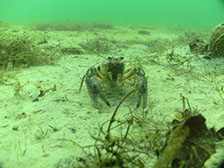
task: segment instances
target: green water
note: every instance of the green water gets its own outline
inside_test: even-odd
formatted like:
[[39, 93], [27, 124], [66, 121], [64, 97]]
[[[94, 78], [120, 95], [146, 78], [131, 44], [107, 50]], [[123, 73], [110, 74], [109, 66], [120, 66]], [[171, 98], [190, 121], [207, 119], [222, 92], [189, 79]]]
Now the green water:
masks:
[[224, 0], [0, 0], [0, 21], [11, 23], [27, 23], [60, 22], [74, 21], [107, 23], [124, 24], [158, 25], [165, 26], [195, 27], [213, 27], [224, 21]]

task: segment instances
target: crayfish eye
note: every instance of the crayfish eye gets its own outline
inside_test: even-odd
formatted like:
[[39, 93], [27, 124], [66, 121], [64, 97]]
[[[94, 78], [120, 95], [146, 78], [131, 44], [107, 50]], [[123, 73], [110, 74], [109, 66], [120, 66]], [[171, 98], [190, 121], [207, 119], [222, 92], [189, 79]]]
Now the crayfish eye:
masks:
[[139, 67], [136, 67], [135, 69], [137, 72], [136, 71], [137, 75], [141, 76], [145, 76], [145, 73], [143, 69]]
[[96, 72], [95, 67], [92, 67], [88, 69], [86, 75], [89, 76], [94, 76], [95, 74], [95, 70]]
[[99, 72], [101, 70], [100, 66], [98, 66], [97, 69]]

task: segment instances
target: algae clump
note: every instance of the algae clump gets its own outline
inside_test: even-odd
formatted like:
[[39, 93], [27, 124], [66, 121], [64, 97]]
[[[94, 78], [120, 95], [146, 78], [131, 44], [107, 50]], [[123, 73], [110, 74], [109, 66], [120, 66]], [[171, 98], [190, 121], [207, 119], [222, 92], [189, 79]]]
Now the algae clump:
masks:
[[40, 48], [36, 42], [36, 40], [34, 36], [36, 34], [29, 33], [24, 31], [24, 32], [15, 33], [6, 29], [0, 29], [0, 65], [1, 69], [20, 67], [27, 67], [41, 65], [51, 64], [53, 63], [53, 59], [49, 55], [44, 49]]

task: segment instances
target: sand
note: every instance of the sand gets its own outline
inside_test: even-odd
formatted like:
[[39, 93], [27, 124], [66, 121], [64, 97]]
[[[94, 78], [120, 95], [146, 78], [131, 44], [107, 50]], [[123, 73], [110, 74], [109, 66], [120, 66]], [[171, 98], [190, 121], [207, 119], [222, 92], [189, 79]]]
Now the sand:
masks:
[[[69, 141], [70, 140], [74, 141], [80, 145], [85, 146], [94, 144], [94, 139], [91, 138], [90, 134], [97, 135], [99, 129], [98, 125], [110, 119], [113, 112], [120, 101], [131, 89], [130, 87], [115, 88], [115, 91], [111, 91], [105, 90], [112, 107], [108, 108], [104, 103], [100, 101], [102, 109], [96, 109], [92, 101], [89, 96], [85, 85], [83, 85], [82, 91], [79, 92], [80, 83], [88, 68], [92, 66], [96, 66], [105, 61], [105, 59], [95, 54], [91, 54], [84, 50], [85, 54], [61, 54], [60, 60], [53, 65], [48, 65], [25, 68], [12, 68], [7, 71], [4, 83], [0, 85], [0, 159], [1, 167], [6, 168], [52, 168], [72, 156], [74, 160], [81, 157], [85, 158], [85, 155], [79, 146]], [[177, 45], [186, 32], [197, 32], [207, 40], [211, 30], [188, 30], [180, 28], [169, 28], [132, 26], [128, 25], [126, 26], [115, 26], [114, 29], [98, 29], [91, 31], [49, 31], [45, 32], [48, 43], [41, 46], [56, 47], [77, 47], [81, 43], [99, 37], [121, 42], [124, 46], [119, 48], [112, 44], [111, 52], [105, 53], [100, 53], [103, 57], [114, 56], [123, 56], [126, 63], [127, 68], [133, 67], [139, 65], [144, 69], [148, 82], [149, 105], [153, 107], [149, 112], [149, 117], [153, 116], [154, 120], [163, 122], [165, 124], [170, 123], [182, 108], [181, 96], [187, 97], [192, 108], [197, 108], [206, 119], [207, 128], [215, 127], [216, 131], [224, 126], [224, 103], [219, 94], [213, 81], [209, 70], [214, 74], [218, 86], [221, 91], [221, 96], [224, 97], [223, 90], [223, 58], [202, 61], [190, 52], [188, 45]], [[135, 105], [135, 96], [130, 96], [121, 106], [116, 117], [122, 120], [129, 111], [128, 105], [134, 109]], [[167, 61], [167, 55], [172, 51], [172, 45], [165, 41], [175, 41], [174, 52], [182, 60], [187, 59], [189, 63], [185, 62], [179, 66], [172, 62]], [[18, 34], [27, 31], [39, 37], [45, 33], [36, 31], [26, 27], [15, 27], [8, 27], [9, 31], [16, 29]], [[223, 147], [223, 143], [217, 147], [217, 153], [212, 157], [208, 167], [211, 168], [217, 157], [221, 156]], [[143, 41], [152, 41], [154, 40], [162, 42], [162, 46], [157, 46], [150, 47], [138, 42]], [[151, 151], [151, 157], [147, 157], [146, 164], [149, 168], [156, 160], [155, 151]], [[142, 35], [137, 32], [141, 30], [146, 30], [150, 32], [150, 35]], [[15, 91], [18, 85], [22, 86], [18, 95]], [[39, 97], [41, 90], [47, 91], [43, 96]], [[127, 44], [126, 41], [136, 41], [136, 44]], [[206, 68], [203, 63], [209, 64]], [[139, 127], [136, 131], [142, 131]], [[109, 95], [113, 92], [113, 96]]]

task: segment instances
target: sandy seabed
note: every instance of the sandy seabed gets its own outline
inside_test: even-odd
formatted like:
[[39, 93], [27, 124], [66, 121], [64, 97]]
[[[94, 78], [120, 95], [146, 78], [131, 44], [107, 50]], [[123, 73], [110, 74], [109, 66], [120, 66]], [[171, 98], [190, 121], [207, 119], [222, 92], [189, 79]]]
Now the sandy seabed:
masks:
[[[114, 94], [110, 97], [110, 91], [105, 91], [112, 106], [113, 107], [109, 108], [101, 102], [102, 109], [96, 109], [89, 96], [85, 84], [79, 93], [80, 83], [88, 68], [92, 66], [96, 66], [105, 61], [105, 59], [95, 54], [89, 52], [82, 48], [83, 54], [61, 54], [60, 60], [53, 65], [49, 65], [7, 70], [6, 74], [16, 74], [13, 79], [8, 79], [0, 87], [0, 167], [7, 168], [50, 168], [57, 167], [59, 162], [71, 157], [78, 158], [86, 158], [80, 147], [69, 141], [72, 140], [82, 146], [93, 145], [95, 140], [89, 134], [96, 135], [99, 129], [98, 125], [110, 119], [113, 112], [120, 101], [128, 92], [130, 88], [123, 87], [119, 95]], [[191, 32], [195, 32], [199, 34], [207, 41], [212, 30], [190, 30], [179, 28], [164, 28], [145, 26], [116, 26], [112, 29], [97, 29], [93, 31], [49, 31], [45, 32], [47, 43], [42, 45], [45, 47], [80, 47], [79, 44], [95, 38], [101, 38], [109, 40], [112, 47], [108, 53], [100, 53], [100, 55], [106, 58], [109, 56], [123, 56], [126, 64], [127, 68], [133, 67], [139, 65], [144, 69], [148, 82], [149, 105], [152, 107], [149, 112], [149, 117], [152, 115], [154, 120], [161, 121], [165, 124], [171, 122], [182, 108], [181, 96], [187, 97], [190, 101], [191, 107], [198, 108], [200, 112], [206, 119], [207, 128], [215, 127], [216, 131], [224, 126], [224, 103], [218, 92], [208, 68], [214, 75], [223, 97], [224, 62], [224, 58], [216, 58], [202, 61], [197, 57], [191, 53], [187, 44], [178, 45], [186, 37], [186, 33]], [[122, 120], [129, 111], [128, 105], [132, 108], [136, 107], [135, 96], [132, 96], [123, 103], [119, 109], [117, 117]], [[212, 168], [222, 155], [223, 149], [223, 145], [219, 145], [216, 152], [206, 164], [208, 168]], [[39, 36], [44, 33], [27, 28], [15, 27], [7, 27], [8, 31], [18, 30], [14, 34], [26, 31]], [[173, 47], [174, 54], [178, 55], [180, 59], [184, 63], [177, 65], [178, 62], [169, 62], [167, 57], [172, 51]], [[150, 157], [146, 161], [146, 167], [150, 167], [155, 163], [156, 159], [155, 151], [152, 151]], [[16, 82], [23, 86], [17, 95], [16, 92]], [[150, 35], [138, 33], [142, 30], [150, 32]], [[49, 90], [42, 96], [40, 96], [40, 90]], [[147, 45], [142, 41], [152, 41], [152, 45]], [[121, 44], [119, 48], [116, 44], [117, 40]], [[208, 66], [204, 66], [205, 62]]]

